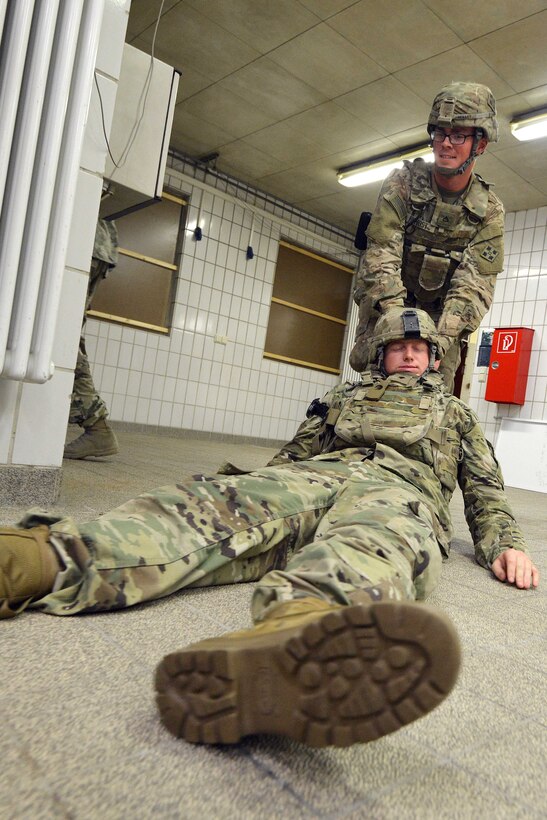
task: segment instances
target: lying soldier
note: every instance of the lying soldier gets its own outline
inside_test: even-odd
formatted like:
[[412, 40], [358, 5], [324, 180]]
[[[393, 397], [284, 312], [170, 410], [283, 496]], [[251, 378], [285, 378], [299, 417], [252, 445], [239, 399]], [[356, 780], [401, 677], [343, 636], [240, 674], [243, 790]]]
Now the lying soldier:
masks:
[[445, 389], [437, 368], [435, 323], [418, 309], [393, 309], [378, 320], [372, 345], [374, 364], [359, 383], [339, 385], [309, 407], [307, 419], [266, 468], [235, 476], [231, 465], [212, 477], [198, 475], [143, 495], [85, 525], [40, 513], [28, 513], [18, 529], [0, 530], [0, 613], [7, 617], [29, 607], [51, 614], [68, 615], [118, 609], [167, 595], [187, 587], [257, 581], [252, 603], [253, 629], [200, 642], [164, 658], [157, 670], [158, 704], [163, 721], [174, 734], [196, 743], [235, 743], [244, 735], [266, 733], [285, 735], [312, 746], [344, 745], [376, 739], [426, 714], [445, 698], [456, 681], [460, 657], [458, 636], [446, 615], [420, 602], [434, 590], [452, 537], [448, 503], [458, 480], [464, 494], [466, 518], [474, 541], [477, 560], [499, 579], [526, 589], [540, 580], [505, 495], [499, 467], [472, 411]]

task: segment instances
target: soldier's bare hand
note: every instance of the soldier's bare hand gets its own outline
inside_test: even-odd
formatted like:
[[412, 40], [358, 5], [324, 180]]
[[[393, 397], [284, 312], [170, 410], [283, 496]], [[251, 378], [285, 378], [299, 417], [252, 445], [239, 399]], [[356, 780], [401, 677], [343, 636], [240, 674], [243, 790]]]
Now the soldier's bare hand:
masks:
[[528, 555], [519, 550], [513, 549], [508, 549], [499, 556], [492, 564], [492, 570], [496, 577], [501, 581], [506, 581], [511, 584], [515, 584], [518, 588], [529, 589], [530, 586], [537, 587], [539, 583], [539, 571]]

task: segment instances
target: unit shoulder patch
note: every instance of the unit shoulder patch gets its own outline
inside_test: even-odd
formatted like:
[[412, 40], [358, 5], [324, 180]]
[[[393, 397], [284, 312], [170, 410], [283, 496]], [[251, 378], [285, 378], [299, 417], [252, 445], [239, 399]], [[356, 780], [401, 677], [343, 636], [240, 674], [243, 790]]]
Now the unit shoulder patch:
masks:
[[496, 259], [499, 254], [499, 250], [495, 247], [492, 244], [488, 243], [483, 250], [480, 255], [483, 258], [490, 262], [492, 262]]

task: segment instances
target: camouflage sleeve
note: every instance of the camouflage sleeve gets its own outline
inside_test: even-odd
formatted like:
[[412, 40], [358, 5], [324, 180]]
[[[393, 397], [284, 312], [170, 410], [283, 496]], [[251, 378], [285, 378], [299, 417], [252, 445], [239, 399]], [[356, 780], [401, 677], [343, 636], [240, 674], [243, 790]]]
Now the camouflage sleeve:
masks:
[[115, 222], [99, 219], [97, 223], [92, 256], [93, 258], [107, 263], [110, 268], [115, 267], [118, 261], [118, 232]]
[[401, 276], [401, 269], [403, 253], [404, 227], [406, 220], [407, 203], [409, 195], [410, 175], [408, 169], [404, 168], [390, 173], [382, 187], [376, 207], [367, 230], [368, 246], [362, 256], [357, 274], [354, 292], [354, 299], [359, 306], [366, 298], [372, 310], [384, 311], [391, 307], [398, 306], [402, 307], [406, 292]]
[[466, 520], [474, 542], [476, 559], [481, 566], [490, 567], [495, 559], [505, 550], [513, 548], [528, 552], [524, 537], [515, 519], [505, 492], [501, 471], [492, 447], [485, 437], [475, 414], [467, 408], [468, 422], [462, 436], [462, 458], [459, 471], [458, 479], [464, 498]]
[[[300, 424], [293, 439], [285, 444], [266, 466], [272, 466], [289, 462], [305, 460], [312, 457], [312, 443], [323, 424], [324, 418], [331, 407], [340, 404], [345, 393], [346, 382], [336, 386], [326, 394], [320, 402], [313, 401], [309, 409], [310, 415]], [[313, 412], [314, 404], [319, 412]], [[321, 411], [320, 405], [323, 405], [324, 412]]]
[[489, 200], [487, 216], [482, 227], [464, 252], [461, 263], [454, 272], [438, 325], [439, 333], [446, 337], [446, 349], [458, 338], [476, 329], [491, 305], [497, 276], [503, 270], [504, 254], [504, 209], [500, 200], [491, 193]]

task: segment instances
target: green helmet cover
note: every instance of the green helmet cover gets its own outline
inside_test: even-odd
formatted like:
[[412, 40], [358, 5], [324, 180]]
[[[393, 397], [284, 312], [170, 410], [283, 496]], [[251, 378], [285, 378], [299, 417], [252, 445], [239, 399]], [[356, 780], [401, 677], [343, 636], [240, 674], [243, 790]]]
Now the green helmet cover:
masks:
[[430, 361], [430, 369], [434, 364], [437, 357], [438, 345], [438, 333], [434, 322], [427, 312], [416, 308], [393, 308], [380, 316], [376, 324], [370, 344], [370, 362], [376, 362], [380, 368], [383, 363], [383, 355], [385, 347], [390, 342], [404, 339], [417, 338], [428, 342], [431, 354]]
[[428, 121], [428, 132], [437, 127], [457, 128], [458, 126], [480, 128], [490, 143], [498, 140], [498, 123], [496, 117], [496, 101], [490, 89], [485, 85], [467, 82], [452, 82], [441, 89], [434, 99]]
[[469, 166], [477, 158], [477, 149], [479, 142], [483, 135], [491, 142], [496, 142], [498, 138], [498, 123], [496, 117], [496, 101], [490, 89], [483, 84], [464, 82], [452, 82], [441, 89], [434, 99], [428, 121], [427, 129], [430, 136], [435, 128], [445, 128], [470, 127], [475, 129], [472, 146], [469, 156], [458, 168], [449, 170], [437, 167], [437, 171], [444, 176], [454, 176], [463, 174]]

